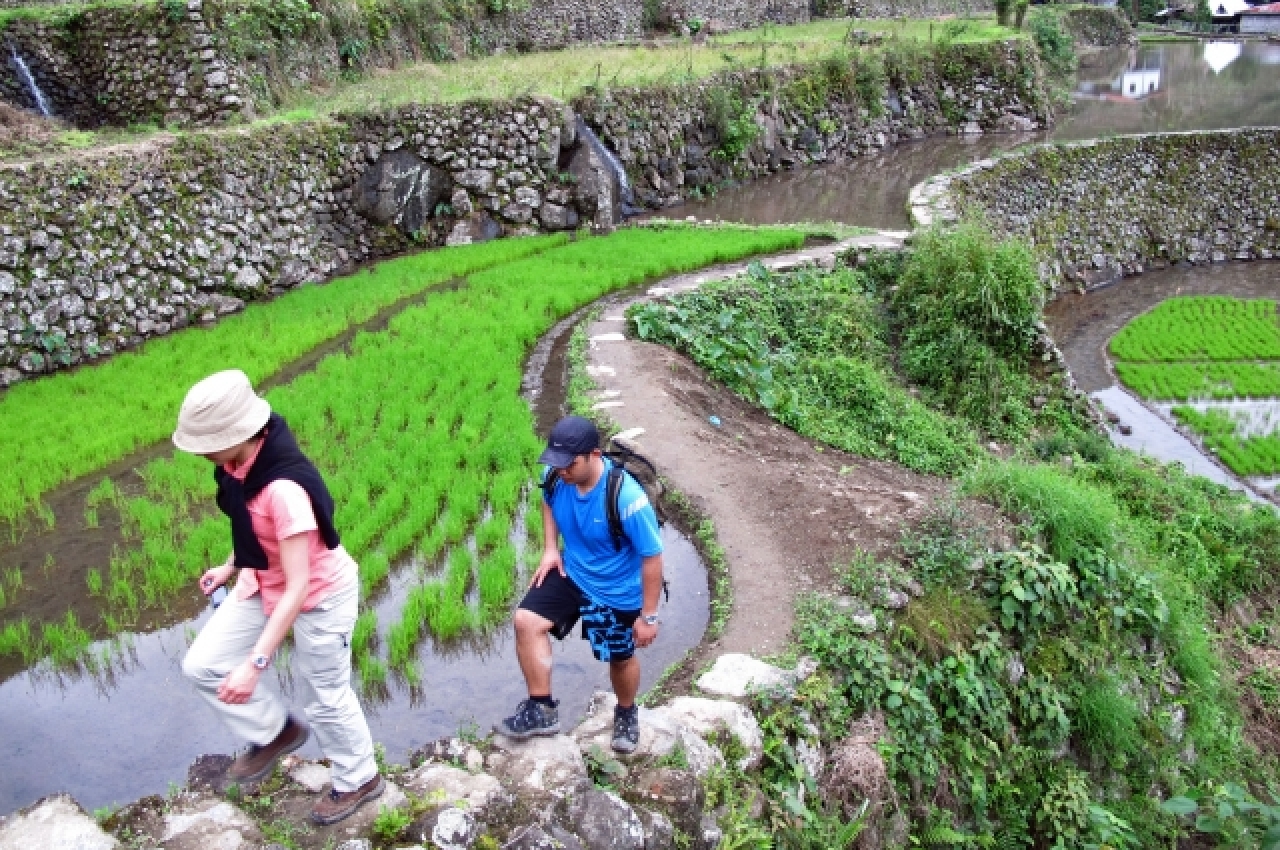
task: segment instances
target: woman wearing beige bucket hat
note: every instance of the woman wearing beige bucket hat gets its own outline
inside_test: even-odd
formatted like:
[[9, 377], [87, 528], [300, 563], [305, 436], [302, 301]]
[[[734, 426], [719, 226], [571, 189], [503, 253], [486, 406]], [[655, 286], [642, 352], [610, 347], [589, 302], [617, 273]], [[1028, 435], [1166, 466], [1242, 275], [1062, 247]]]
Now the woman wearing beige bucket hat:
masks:
[[[240, 571], [236, 586], [199, 634], [183, 660], [183, 671], [232, 732], [251, 744], [230, 766], [228, 778], [241, 784], [267, 777], [281, 756], [301, 747], [314, 729], [320, 748], [332, 765], [332, 787], [313, 807], [312, 818], [323, 825], [338, 822], [384, 790], [366, 720], [352, 688], [350, 638], [358, 612], [357, 565], [341, 545], [333, 523], [333, 501], [318, 471], [300, 450], [286, 424], [254, 390], [243, 371], [219, 372], [194, 385], [184, 400], [172, 440], [178, 449], [205, 457], [214, 463], [218, 506], [231, 519], [233, 552], [224, 565], [207, 570], [200, 580], [201, 591], [209, 595]], [[289, 630], [294, 633], [293, 667], [300, 680], [307, 722], [290, 714], [277, 696], [258, 682]]]

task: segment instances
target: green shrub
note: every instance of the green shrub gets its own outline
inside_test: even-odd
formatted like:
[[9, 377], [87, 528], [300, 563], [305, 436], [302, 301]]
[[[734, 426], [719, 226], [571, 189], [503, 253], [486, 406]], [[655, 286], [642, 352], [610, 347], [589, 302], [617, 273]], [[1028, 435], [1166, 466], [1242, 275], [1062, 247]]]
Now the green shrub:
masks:
[[892, 302], [902, 339], [901, 366], [909, 378], [933, 390], [941, 404], [995, 435], [1020, 436], [1030, 428], [1031, 416], [1028, 403], [1034, 387], [1026, 370], [1035, 341], [1043, 295], [1032, 252], [1019, 241], [998, 242], [982, 227], [966, 223], [953, 231], [932, 230], [923, 234], [904, 267]]
[[1039, 11], [1031, 15], [1030, 30], [1043, 63], [1051, 76], [1061, 80], [1068, 78], [1075, 72], [1077, 61], [1073, 39], [1062, 23], [1060, 15], [1050, 11]]

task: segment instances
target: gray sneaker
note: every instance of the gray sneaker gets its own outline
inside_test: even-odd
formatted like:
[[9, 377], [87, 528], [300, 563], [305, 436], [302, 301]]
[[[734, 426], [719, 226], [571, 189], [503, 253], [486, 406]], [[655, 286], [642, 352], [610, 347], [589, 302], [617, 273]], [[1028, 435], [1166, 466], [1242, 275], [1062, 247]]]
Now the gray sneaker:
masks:
[[629, 754], [635, 751], [638, 745], [640, 733], [638, 707], [634, 705], [627, 710], [616, 706], [613, 727], [612, 749], [616, 752], [624, 754]]
[[560, 726], [558, 714], [558, 701], [549, 706], [527, 698], [519, 704], [515, 714], [503, 720], [494, 727], [497, 733], [519, 740], [524, 740], [537, 736], [551, 736], [560, 733]]

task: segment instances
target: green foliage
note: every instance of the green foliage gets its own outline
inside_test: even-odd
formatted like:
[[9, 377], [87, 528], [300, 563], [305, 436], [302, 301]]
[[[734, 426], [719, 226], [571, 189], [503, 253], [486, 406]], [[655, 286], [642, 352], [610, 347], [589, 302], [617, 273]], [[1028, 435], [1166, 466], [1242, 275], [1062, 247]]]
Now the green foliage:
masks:
[[1030, 30], [1043, 64], [1051, 76], [1059, 80], [1065, 80], [1075, 72], [1077, 61], [1073, 39], [1062, 23], [1061, 16], [1048, 11], [1037, 11], [1030, 16]]
[[390, 845], [402, 838], [405, 832], [412, 823], [412, 817], [406, 809], [381, 806], [372, 824], [372, 833], [375, 839], [385, 845]]
[[731, 163], [736, 162], [759, 136], [762, 128], [756, 123], [756, 109], [753, 103], [746, 102], [727, 87], [717, 86], [711, 88], [708, 94], [707, 121], [714, 131], [719, 145], [713, 153], [715, 157]]
[[250, 57], [262, 55], [281, 43], [296, 41], [324, 22], [324, 17], [314, 9], [308, 0], [220, 0], [210, 11], [218, 32], [230, 52], [235, 56]]
[[1121, 692], [1117, 682], [1112, 677], [1101, 677], [1090, 681], [1076, 699], [1075, 730], [1081, 742], [1089, 753], [1106, 761], [1117, 768], [1123, 768], [1128, 758], [1136, 753], [1142, 742], [1138, 727], [1139, 711], [1132, 698]]
[[1166, 813], [1188, 819], [1194, 818], [1193, 825], [1196, 832], [1213, 837], [1218, 846], [1252, 850], [1278, 850], [1280, 846], [1280, 796], [1272, 789], [1270, 804], [1259, 801], [1244, 787], [1236, 783], [1226, 783], [1209, 789], [1171, 798], [1160, 806]]
[[1075, 769], [1065, 768], [1058, 780], [1051, 785], [1045, 794], [1036, 813], [1036, 819], [1051, 847], [1056, 848], [1073, 848], [1078, 847], [1090, 827], [1089, 811], [1090, 807], [1089, 785], [1087, 777]]
[[1013, 241], [998, 243], [978, 225], [965, 224], [952, 231], [931, 231], [921, 235], [902, 272], [900, 284], [891, 301], [901, 339], [900, 363], [908, 378], [930, 389], [937, 402], [995, 436], [1020, 437], [1030, 429], [1032, 419], [1028, 402], [1035, 388], [1027, 373], [1043, 296], [1032, 254], [1024, 244]]
[[664, 304], [640, 305], [628, 316], [640, 338], [676, 346], [740, 395], [761, 406], [789, 427], [848, 451], [873, 457], [888, 457], [921, 471], [951, 472], [964, 468], [977, 451], [973, 437], [915, 400], [898, 385], [886, 369], [883, 330], [865, 289], [873, 285], [865, 273], [845, 270], [829, 274], [803, 272], [775, 277], [757, 264], [746, 277], [705, 287]]
[[1106, 492], [1078, 481], [1055, 466], [1014, 462], [983, 465], [976, 469], [966, 482], [967, 492], [990, 499], [1006, 513], [1026, 520], [1028, 529], [1043, 537], [1049, 553], [1060, 561], [1071, 563], [1095, 551], [1110, 552], [1116, 544], [1121, 515], [1115, 500]]
[[1280, 363], [1230, 362], [1138, 363], [1119, 361], [1114, 363], [1119, 379], [1142, 397], [1157, 400], [1264, 398], [1280, 396]]
[[1077, 580], [1068, 566], [1051, 560], [1038, 547], [1029, 544], [1017, 551], [1003, 553], [990, 558], [987, 563], [988, 578], [983, 587], [987, 594], [997, 600], [1002, 629], [1016, 633], [1030, 646], [1037, 634], [1043, 630], [1063, 623], [1075, 613], [1080, 604]]

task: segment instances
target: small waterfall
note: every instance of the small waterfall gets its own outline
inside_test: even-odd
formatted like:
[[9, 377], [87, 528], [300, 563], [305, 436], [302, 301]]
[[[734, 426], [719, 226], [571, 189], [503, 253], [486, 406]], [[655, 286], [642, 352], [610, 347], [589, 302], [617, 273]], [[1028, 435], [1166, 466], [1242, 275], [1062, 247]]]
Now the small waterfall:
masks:
[[634, 194], [625, 171], [621, 164], [616, 157], [601, 141], [590, 127], [579, 118], [578, 125], [579, 136], [586, 139], [588, 143], [597, 153], [605, 163], [613, 175], [618, 185], [620, 202], [620, 211], [623, 216], [633, 215], [638, 211], [635, 205]]
[[52, 111], [48, 99], [38, 85], [27, 64], [15, 47], [11, 46], [11, 64], [23, 84], [34, 101], [37, 110], [42, 117], [51, 117]]

